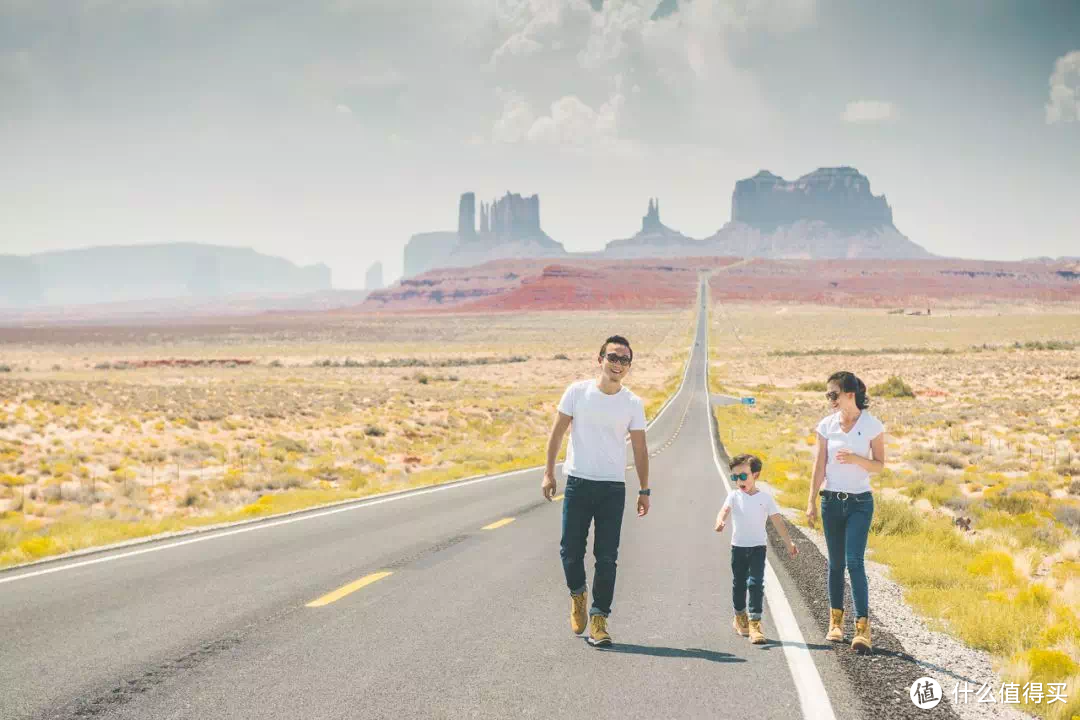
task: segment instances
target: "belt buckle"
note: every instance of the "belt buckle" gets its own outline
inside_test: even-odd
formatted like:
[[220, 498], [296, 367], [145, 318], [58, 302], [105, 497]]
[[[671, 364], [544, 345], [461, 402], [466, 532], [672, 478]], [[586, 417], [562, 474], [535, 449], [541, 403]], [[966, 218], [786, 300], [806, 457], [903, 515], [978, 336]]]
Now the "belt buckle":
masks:
[[841, 491], [837, 493], [837, 498], [843, 501], [846, 501], [849, 497], [849, 493]]

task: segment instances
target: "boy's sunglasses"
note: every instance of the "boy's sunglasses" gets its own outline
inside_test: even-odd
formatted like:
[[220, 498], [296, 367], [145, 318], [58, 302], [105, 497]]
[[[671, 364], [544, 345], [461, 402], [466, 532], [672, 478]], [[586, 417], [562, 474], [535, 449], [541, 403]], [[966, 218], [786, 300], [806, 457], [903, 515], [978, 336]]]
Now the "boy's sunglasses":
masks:
[[737, 474], [732, 474], [731, 477], [732, 480], [737, 482], [746, 481], [749, 477], [749, 473], [741, 473]]
[[610, 362], [614, 364], [621, 364], [626, 366], [630, 366], [632, 361], [630, 357], [621, 355], [614, 353], [607, 353], [605, 357]]
[[836, 391], [830, 391], [825, 393], [825, 397], [831, 402], [835, 401], [840, 397], [840, 392]]

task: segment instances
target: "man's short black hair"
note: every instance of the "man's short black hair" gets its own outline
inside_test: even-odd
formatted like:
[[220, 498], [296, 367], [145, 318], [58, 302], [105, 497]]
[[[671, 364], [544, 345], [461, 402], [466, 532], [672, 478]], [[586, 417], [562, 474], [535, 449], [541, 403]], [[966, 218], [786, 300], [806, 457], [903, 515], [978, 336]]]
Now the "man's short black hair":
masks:
[[625, 346], [630, 352], [630, 359], [633, 360], [633, 351], [628, 340], [624, 337], [620, 335], [612, 335], [606, 339], [600, 349], [599, 356], [602, 359], [606, 353], [607, 344], [617, 344]]
[[762, 462], [757, 456], [750, 454], [740, 454], [731, 459], [730, 468], [733, 468], [745, 464], [749, 464], [752, 474], [759, 474], [763, 467]]

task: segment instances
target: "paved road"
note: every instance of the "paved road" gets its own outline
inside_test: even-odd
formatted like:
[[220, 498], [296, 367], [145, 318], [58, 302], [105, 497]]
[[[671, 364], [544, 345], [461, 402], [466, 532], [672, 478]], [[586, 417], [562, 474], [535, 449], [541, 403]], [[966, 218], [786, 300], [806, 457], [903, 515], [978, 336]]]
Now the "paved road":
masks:
[[[653, 510], [645, 519], [634, 514], [635, 473], [628, 469], [628, 497], [611, 630], [616, 645], [610, 650], [593, 649], [568, 629], [568, 600], [558, 554], [561, 503], [542, 500], [538, 470], [421, 491], [229, 530], [0, 574], [0, 718], [202, 718], [623, 717], [853, 717], [850, 682], [820, 644], [819, 619], [812, 618], [775, 555], [767, 579], [766, 634], [783, 641], [753, 647], [730, 630], [729, 533], [722, 537], [712, 531], [713, 519], [727, 491], [714, 452], [705, 375], [708, 335], [703, 307], [683, 387], [648, 431], [652, 462]], [[363, 586], [336, 599], [326, 595], [351, 584]]]

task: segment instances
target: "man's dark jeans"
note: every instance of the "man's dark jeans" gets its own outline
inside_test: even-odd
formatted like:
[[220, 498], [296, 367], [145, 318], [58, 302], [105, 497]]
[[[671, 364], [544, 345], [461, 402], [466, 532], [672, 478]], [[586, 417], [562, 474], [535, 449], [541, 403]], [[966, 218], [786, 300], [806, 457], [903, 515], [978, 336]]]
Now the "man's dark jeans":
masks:
[[749, 615], [751, 619], [760, 620], [762, 613], [762, 607], [766, 546], [741, 547], [732, 545], [731, 552], [733, 606], [736, 613], [745, 612], [747, 604], [747, 595], [749, 590]]
[[595, 562], [591, 615], [609, 616], [615, 586], [617, 557], [620, 540], [626, 490], [624, 482], [593, 481], [568, 475], [564, 497], [562, 521], [561, 556], [567, 585], [571, 593], [576, 594], [586, 590], [586, 578], [584, 560], [590, 524], [595, 520], [595, 533], [593, 551]]
[[844, 571], [846, 566], [850, 579], [854, 609], [856, 618], [868, 617], [868, 582], [864, 564], [864, 556], [874, 508], [873, 496], [870, 492], [839, 495], [827, 492], [821, 498], [821, 518], [828, 551], [828, 586], [831, 609], [844, 609]]

